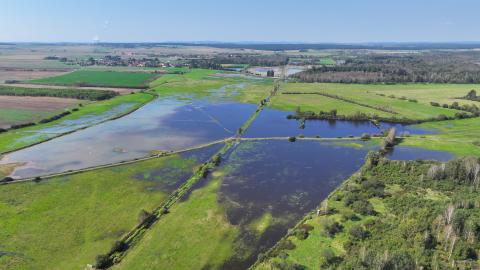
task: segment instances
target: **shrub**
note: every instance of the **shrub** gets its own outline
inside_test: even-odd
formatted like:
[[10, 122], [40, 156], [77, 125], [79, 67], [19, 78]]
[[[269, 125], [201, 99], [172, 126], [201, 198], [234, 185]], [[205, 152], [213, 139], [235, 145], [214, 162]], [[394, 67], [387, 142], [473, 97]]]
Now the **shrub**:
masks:
[[320, 268], [326, 268], [332, 265], [338, 264], [340, 262], [341, 258], [335, 255], [335, 252], [330, 248], [325, 248], [321, 250], [320, 255], [323, 259], [323, 263], [321, 264]]
[[454, 252], [454, 257], [458, 260], [477, 260], [478, 256], [475, 250], [476, 249], [472, 247], [462, 241], [462, 242], [456, 244]]
[[349, 231], [349, 235], [355, 240], [362, 240], [368, 237], [369, 236], [369, 232], [362, 227], [364, 226], [358, 225], [353, 225]]
[[0, 181], [1, 182], [11, 182], [15, 180], [11, 177], [6, 177], [4, 178]]
[[296, 237], [300, 240], [302, 240], [306, 239], [309, 235], [309, 233], [314, 227], [310, 225], [306, 224], [301, 224], [303, 225], [298, 226], [294, 233]]
[[105, 269], [111, 266], [112, 264], [112, 262], [109, 256], [107, 255], [99, 255], [96, 257], [95, 268], [100, 269]]
[[436, 107], [440, 107], [440, 104], [436, 102], [430, 102], [430, 105]]
[[151, 213], [145, 210], [141, 210], [141, 211], [138, 218], [140, 224], [143, 223], [148, 220], [153, 219], [154, 215]]
[[415, 270], [415, 262], [411, 255], [405, 252], [401, 252], [392, 256], [385, 264], [382, 269], [386, 269], [411, 270]]
[[116, 241], [112, 247], [111, 249], [111, 253], [120, 252], [122, 252], [126, 250], [127, 248], [128, 250], [128, 246], [125, 242], [121, 241]]
[[369, 201], [365, 200], [356, 200], [351, 206], [354, 211], [360, 214], [365, 215], [375, 215], [376, 213], [374, 209], [372, 204]]
[[321, 223], [321, 232], [327, 236], [332, 237], [343, 230], [343, 226], [339, 223], [330, 219], [323, 219]]

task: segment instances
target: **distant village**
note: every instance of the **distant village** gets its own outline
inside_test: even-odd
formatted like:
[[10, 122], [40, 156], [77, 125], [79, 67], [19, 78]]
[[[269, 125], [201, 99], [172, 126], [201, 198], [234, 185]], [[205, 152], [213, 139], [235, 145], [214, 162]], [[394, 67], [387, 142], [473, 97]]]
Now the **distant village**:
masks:
[[141, 67], [159, 67], [161, 68], [178, 66], [172, 64], [168, 61], [166, 62], [162, 62], [157, 58], [133, 58], [131, 57], [127, 58], [123, 58], [119, 56], [106, 55], [105, 57], [101, 58], [96, 58], [90, 57], [86, 59], [68, 59], [65, 57], [49, 56], [45, 57], [45, 60], [57, 60], [66, 64], [72, 65], [89, 66], [96, 66], [94, 65], [103, 66], [118, 66]]

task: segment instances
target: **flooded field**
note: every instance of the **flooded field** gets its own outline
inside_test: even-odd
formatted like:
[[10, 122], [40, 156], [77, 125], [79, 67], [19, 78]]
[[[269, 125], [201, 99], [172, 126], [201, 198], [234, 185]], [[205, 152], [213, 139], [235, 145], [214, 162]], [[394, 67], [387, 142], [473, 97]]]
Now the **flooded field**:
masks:
[[[344, 180], [361, 167], [370, 147], [358, 148], [352, 148], [325, 142], [299, 141], [292, 143], [282, 141], [244, 142], [235, 150], [227, 160], [225, 165], [227, 172], [223, 178], [219, 191], [219, 202], [225, 210], [228, 221], [233, 225], [242, 227], [242, 231], [237, 240], [251, 249], [248, 256], [238, 258], [232, 257], [225, 265], [224, 269], [246, 269], [257, 257], [258, 253], [273, 245], [277, 241], [306, 213], [315, 207], [334, 189]], [[261, 233], [252, 229], [253, 224], [265, 219], [269, 220]]]
[[[196, 186], [189, 196], [171, 209], [172, 213], [160, 221], [140, 244], [120, 265], [119, 269], [145, 268], [174, 269], [245, 269], [254, 262], [259, 254], [269, 248], [285, 234], [289, 228], [301, 219], [305, 213], [313, 209], [334, 189], [353, 173], [360, 168], [370, 147], [353, 148], [332, 143], [313, 141], [299, 141], [292, 143], [284, 141], [241, 142], [231, 153], [225, 156], [221, 166], [209, 179]], [[198, 260], [198, 256], [191, 255], [193, 250], [207, 255]], [[162, 253], [162, 260], [154, 260], [158, 253]]]
[[304, 128], [301, 128], [301, 121], [293, 119], [287, 119], [287, 116], [293, 113], [267, 108], [256, 118], [256, 119], [247, 131], [245, 137], [282, 137], [303, 135], [309, 137], [313, 137], [317, 136], [327, 138], [354, 136], [360, 136], [364, 133], [373, 134], [379, 134], [385, 129], [395, 127], [398, 134], [406, 133], [411, 134], [423, 134], [432, 133], [430, 131], [403, 125], [397, 124], [381, 123], [379, 128], [370, 122], [334, 121], [322, 120], [309, 120], [305, 122]]
[[[127, 116], [51, 140], [41, 144], [6, 155], [0, 162], [0, 164], [13, 163], [25, 163], [25, 165], [17, 168], [12, 176], [20, 178], [54, 173], [122, 161], [147, 156], [154, 150], [169, 151], [178, 150], [233, 136], [237, 130], [256, 108], [254, 104], [228, 103], [224, 102], [216, 103], [210, 103], [203, 101], [185, 101], [174, 99], [158, 99]], [[43, 130], [43, 132], [63, 132], [62, 126], [51, 130]]]
[[403, 146], [397, 146], [393, 149], [387, 153], [386, 158], [393, 160], [411, 160], [422, 159], [427, 160], [444, 161], [448, 161], [455, 158], [453, 154], [443, 151], [431, 150], [413, 147]]

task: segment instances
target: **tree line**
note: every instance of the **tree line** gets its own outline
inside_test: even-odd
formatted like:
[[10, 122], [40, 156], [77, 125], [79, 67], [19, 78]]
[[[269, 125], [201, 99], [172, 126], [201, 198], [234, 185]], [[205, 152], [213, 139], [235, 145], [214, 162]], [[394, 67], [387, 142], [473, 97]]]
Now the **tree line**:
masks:
[[344, 64], [335, 66], [320, 66], [292, 75], [292, 77], [304, 82], [350, 83], [363, 83], [367, 84], [374, 83], [480, 83], [480, 65], [477, 64], [480, 58], [480, 54], [476, 52], [432, 52], [430, 53], [399, 55], [363, 55], [353, 58], [346, 59]]
[[0, 95], [9, 96], [23, 96], [46, 97], [73, 98], [74, 99], [89, 100], [96, 101], [109, 99], [114, 97], [118, 95], [118, 93], [114, 91], [106, 90], [80, 89], [59, 89], [37, 88], [28, 88], [8, 86], [0, 86]]

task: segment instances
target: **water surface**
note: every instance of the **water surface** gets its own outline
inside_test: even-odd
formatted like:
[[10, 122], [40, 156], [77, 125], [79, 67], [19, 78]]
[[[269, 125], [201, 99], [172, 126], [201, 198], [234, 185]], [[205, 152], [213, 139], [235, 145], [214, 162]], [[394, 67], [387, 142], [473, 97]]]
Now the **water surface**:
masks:
[[356, 121], [310, 120], [305, 121], [305, 126], [302, 130], [300, 120], [292, 119], [287, 119], [287, 116], [293, 114], [292, 112], [287, 112], [269, 108], [265, 108], [259, 116], [255, 120], [246, 132], [245, 137], [282, 137], [303, 135], [309, 137], [313, 137], [317, 136], [325, 138], [331, 138], [353, 136], [360, 136], [364, 133], [373, 134], [379, 134], [385, 129], [395, 127], [398, 134], [426, 134], [432, 132], [410, 126], [398, 124], [381, 123], [379, 127], [373, 124], [369, 121], [364, 121], [360, 122]]
[[[241, 232], [237, 243], [241, 243], [242, 248], [248, 247], [251, 254], [248, 258], [233, 258], [225, 264], [224, 269], [245, 269], [255, 261], [259, 253], [264, 251], [275, 244], [286, 232], [308, 212], [316, 207], [334, 189], [363, 165], [369, 147], [359, 148], [353, 148], [320, 141], [299, 141], [298, 142], [278, 141], [269, 141], [242, 142], [225, 161], [223, 166], [227, 172], [223, 178], [219, 193], [219, 202], [225, 210], [228, 221], [232, 224], [240, 227]], [[264, 215], [271, 215], [271, 221], [265, 231], [259, 235], [252, 231], [252, 225]]]
[[241, 126], [256, 109], [255, 104], [230, 103], [226, 102], [210, 103], [204, 100], [200, 101], [189, 101], [173, 99], [157, 99], [125, 117], [104, 123], [33, 146], [7, 155], [1, 160], [0, 164], [22, 162], [27, 162], [25, 166], [17, 168], [12, 176], [18, 178], [29, 177], [48, 174], [106, 164], [148, 156], [152, 150], [173, 151], [183, 149], [221, 139], [234, 136], [237, 128]]

